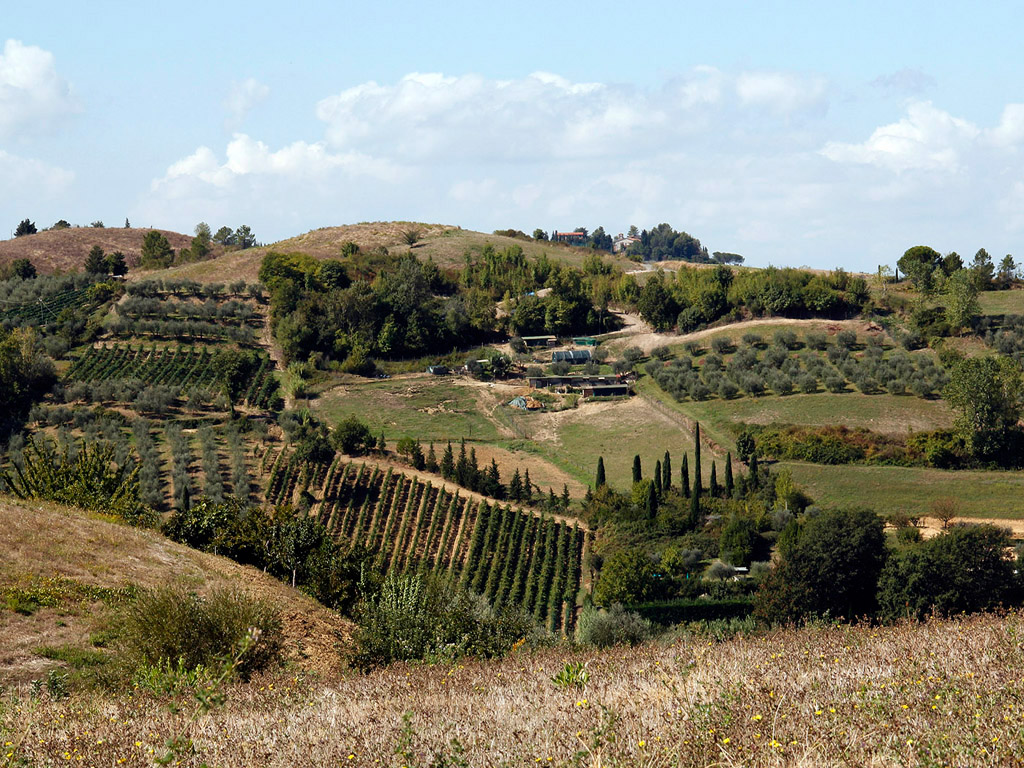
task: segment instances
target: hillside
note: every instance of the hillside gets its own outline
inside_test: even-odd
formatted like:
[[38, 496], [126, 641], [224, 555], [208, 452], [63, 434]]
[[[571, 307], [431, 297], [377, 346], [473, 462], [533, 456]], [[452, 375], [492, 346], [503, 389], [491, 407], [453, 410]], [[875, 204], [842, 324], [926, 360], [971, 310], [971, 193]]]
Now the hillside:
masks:
[[[133, 584], [144, 588], [177, 583], [202, 593], [218, 587], [232, 587], [274, 603], [281, 610], [287, 655], [303, 669], [330, 674], [341, 667], [336, 644], [351, 635], [351, 625], [310, 598], [255, 569], [174, 543], [155, 531], [126, 527], [77, 510], [40, 502], [26, 502], [0, 496], [0, 594], [12, 588], [24, 589], [48, 583], [59, 585], [61, 594], [73, 595], [80, 586], [118, 588]], [[46, 669], [54, 664], [32, 652], [40, 646], [78, 646], [87, 649], [99, 606], [71, 599], [43, 608], [27, 616], [0, 608], [0, 635], [5, 639], [0, 650], [0, 683], [44, 677]]]
[[[465, 252], [479, 252], [487, 243], [499, 250], [518, 244], [529, 258], [545, 253], [555, 259], [579, 266], [590, 250], [553, 243], [494, 235], [446, 225], [396, 221], [367, 223], [321, 228], [271, 244], [240, 251], [230, 251], [212, 260], [179, 266], [157, 272], [133, 272], [130, 277], [172, 276], [206, 282], [222, 282], [242, 279], [255, 283], [261, 261], [267, 252], [303, 252], [319, 259], [338, 258], [343, 243], [354, 242], [365, 252], [383, 246], [394, 254], [410, 250], [420, 259], [431, 259], [441, 267], [456, 268], [463, 266]], [[404, 237], [409, 230], [418, 231], [420, 238], [412, 248], [406, 244]], [[636, 266], [623, 258], [606, 256], [625, 269]]]
[[[65, 229], [45, 231], [0, 242], [0, 266], [21, 258], [28, 258], [40, 274], [81, 270], [91, 247], [98, 245], [107, 253], [121, 251], [131, 263], [131, 258], [140, 256], [144, 236], [151, 228], [78, 227]], [[157, 230], [167, 238], [172, 248], [176, 251], [191, 245], [192, 236], [166, 230]]]
[[[190, 721], [194, 706], [186, 702], [176, 715], [165, 699], [139, 692], [53, 701], [46, 697], [29, 707], [0, 709], [0, 734], [29, 765], [61, 764], [73, 758], [85, 765], [148, 764], [172, 735], [193, 739], [197, 754], [190, 764], [283, 766], [304, 765], [484, 766], [489, 765], [601, 766], [761, 766], [1018, 765], [1024, 744], [1018, 679], [1023, 658], [1020, 614], [888, 626], [819, 626], [716, 641], [708, 635], [683, 635], [673, 644], [595, 651], [519, 653], [500, 661], [392, 667], [368, 674], [321, 680], [288, 675], [229, 688], [226, 706]], [[589, 678], [583, 686], [557, 686], [551, 679], [570, 662], [585, 665]]]

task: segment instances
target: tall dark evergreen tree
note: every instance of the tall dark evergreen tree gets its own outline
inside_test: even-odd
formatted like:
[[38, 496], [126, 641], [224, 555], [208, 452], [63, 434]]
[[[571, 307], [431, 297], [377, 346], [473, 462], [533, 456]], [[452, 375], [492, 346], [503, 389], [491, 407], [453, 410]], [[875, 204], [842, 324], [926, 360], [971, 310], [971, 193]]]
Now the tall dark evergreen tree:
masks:
[[662, 489], [667, 492], [672, 486], [672, 478], [671, 459], [669, 451], [666, 450], [662, 464]]
[[734, 480], [732, 467], [731, 452], [728, 452], [725, 464], [724, 484], [725, 496], [729, 498], [733, 497], [735, 492], [734, 487]]
[[713, 498], [719, 496], [720, 491], [717, 479], [717, 468], [716, 463], [713, 459], [711, 469], [709, 487], [709, 496]]
[[597, 467], [595, 482], [595, 488], [600, 488], [606, 484], [606, 477], [603, 457], [599, 457]]
[[508, 491], [510, 499], [514, 501], [521, 501], [523, 497], [523, 484], [521, 475], [517, 466], [514, 472], [512, 478], [510, 479]]
[[681, 487], [684, 498], [689, 498], [691, 493], [688, 464], [688, 455], [684, 453], [681, 466]]
[[639, 455], [635, 455], [633, 462], [632, 477], [632, 483], [639, 483], [642, 479], [642, 475], [641, 460]]
[[429, 445], [429, 449], [426, 458], [426, 469], [430, 472], [436, 473], [438, 470], [438, 464], [434, 445], [432, 441]]
[[549, 487], [549, 490], [547, 502], [548, 509], [550, 512], [554, 512], [558, 510], [558, 500], [554, 493], [553, 488]]
[[455, 466], [452, 446], [449, 440], [443, 454], [440, 466], [440, 470], [443, 477], [449, 480], [453, 479], [455, 475]]
[[700, 438], [700, 427], [698, 421], [695, 428], [695, 450], [694, 473], [693, 486], [694, 494], [699, 496], [702, 489], [701, 451]]
[[479, 488], [481, 475], [476, 454], [475, 447], [470, 450], [468, 481], [469, 487], [475, 490]]
[[752, 454], [749, 463], [749, 481], [751, 488], [756, 490], [759, 486], [759, 474], [758, 463], [756, 454]]
[[647, 484], [647, 492], [645, 502], [645, 509], [648, 519], [652, 520], [656, 517], [658, 504], [656, 484], [652, 482]]
[[523, 493], [522, 500], [528, 503], [532, 503], [533, 495], [533, 487], [528, 468], [524, 471], [523, 486]]
[[568, 484], [563, 483], [563, 489], [561, 499], [561, 505], [564, 512], [568, 511], [571, 501], [571, 499], [567, 485]]
[[656, 494], [659, 498], [662, 493], [662, 467], [660, 461], [656, 461], [652, 484]]
[[457, 461], [455, 465], [455, 478], [457, 483], [464, 487], [468, 487], [469, 473], [469, 463], [465, 445], [465, 440], [463, 439], [460, 446], [460, 453]]

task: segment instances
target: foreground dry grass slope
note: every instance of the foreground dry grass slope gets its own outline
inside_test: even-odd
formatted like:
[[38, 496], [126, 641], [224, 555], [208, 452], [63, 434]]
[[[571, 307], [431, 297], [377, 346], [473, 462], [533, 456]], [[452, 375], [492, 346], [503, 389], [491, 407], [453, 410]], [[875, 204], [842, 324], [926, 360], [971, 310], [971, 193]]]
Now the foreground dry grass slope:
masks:
[[[885, 627], [819, 627], [716, 642], [694, 635], [670, 646], [567, 654], [554, 650], [456, 666], [400, 667], [333, 680], [281, 675], [230, 688], [226, 706], [190, 721], [191, 708], [173, 715], [168, 702], [143, 695], [94, 696], [28, 705], [26, 693], [7, 692], [0, 711], [1, 736], [27, 764], [148, 765], [169, 736], [188, 735], [198, 752], [184, 764], [230, 766], [352, 765], [357, 766], [525, 766], [759, 766], [1020, 765], [1024, 751], [1023, 618], [1013, 614]], [[585, 688], [558, 688], [550, 679], [568, 661], [585, 663], [590, 676]]]
[[[98, 587], [120, 587], [131, 584], [147, 587], [178, 583], [202, 593], [217, 587], [231, 587], [262, 598], [276, 605], [281, 612], [288, 656], [302, 668], [328, 674], [336, 672], [341, 664], [338, 645], [351, 635], [351, 625], [310, 598], [254, 568], [241, 566], [224, 558], [206, 554], [172, 542], [155, 531], [130, 528], [76, 510], [39, 502], [23, 502], [0, 497], [0, 588], [12, 586], [25, 587], [55, 578]], [[0, 607], [0, 682], [37, 678], [51, 664], [32, 652], [35, 647], [50, 645], [80, 645], [86, 648], [96, 606], [72, 606], [44, 609], [26, 617]]]
[[[20, 258], [28, 258], [42, 275], [56, 272], [81, 271], [91, 248], [98, 245], [107, 253], [121, 251], [127, 258], [140, 256], [144, 237], [150, 228], [107, 228], [78, 227], [66, 229], [46, 231], [0, 242], [0, 266]], [[192, 236], [165, 230], [158, 230], [167, 238], [172, 248], [178, 251], [191, 245]]]

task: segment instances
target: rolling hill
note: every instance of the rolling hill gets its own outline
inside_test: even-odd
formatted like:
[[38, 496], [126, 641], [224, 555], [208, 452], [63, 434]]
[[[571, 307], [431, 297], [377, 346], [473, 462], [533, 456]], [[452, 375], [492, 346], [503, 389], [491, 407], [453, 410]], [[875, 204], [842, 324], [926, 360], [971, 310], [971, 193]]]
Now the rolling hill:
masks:
[[[28, 258], [40, 274], [81, 270], [91, 247], [98, 245], [107, 253], [119, 251], [130, 259], [140, 255], [143, 239], [150, 228], [75, 227], [66, 229], [43, 231], [36, 234], [0, 241], [0, 266], [21, 258]], [[167, 238], [172, 248], [177, 251], [190, 245], [193, 236], [166, 230], [157, 230]]]
[[87, 598], [76, 600], [75, 595], [93, 588], [114, 589], [134, 585], [147, 588], [176, 583], [201, 593], [220, 587], [232, 587], [270, 602], [280, 609], [285, 638], [286, 654], [299, 668], [324, 674], [333, 673], [342, 667], [337, 645], [351, 635], [351, 624], [310, 598], [258, 570], [175, 543], [155, 531], [128, 527], [85, 512], [49, 503], [0, 498], [0, 594], [8, 602], [13, 590], [38, 589], [59, 594], [55, 605], [47, 605], [28, 615], [0, 608], [0, 683], [45, 677], [45, 671], [55, 664], [35, 651], [46, 646], [91, 648], [90, 639], [100, 606]]

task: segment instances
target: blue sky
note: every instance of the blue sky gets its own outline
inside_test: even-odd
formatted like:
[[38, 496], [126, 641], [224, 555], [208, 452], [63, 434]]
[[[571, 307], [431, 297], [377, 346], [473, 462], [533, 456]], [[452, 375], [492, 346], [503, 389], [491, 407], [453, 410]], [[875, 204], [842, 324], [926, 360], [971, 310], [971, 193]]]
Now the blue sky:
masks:
[[918, 242], [970, 256], [980, 247], [1024, 257], [1024, 59], [1015, 55], [1024, 14], [1019, 3], [989, 3], [969, 10], [932, 3], [622, 2], [488, 4], [185, 2], [171, 4], [38, 2], [6, 9], [0, 28], [0, 228], [28, 216], [44, 227], [61, 218], [83, 225], [95, 220], [189, 231], [202, 219], [214, 226], [247, 224], [267, 243], [318, 227], [368, 220], [405, 219], [454, 224], [473, 229], [604, 227], [612, 233], [666, 221], [700, 238], [710, 249], [743, 253], [749, 263], [873, 269]]

